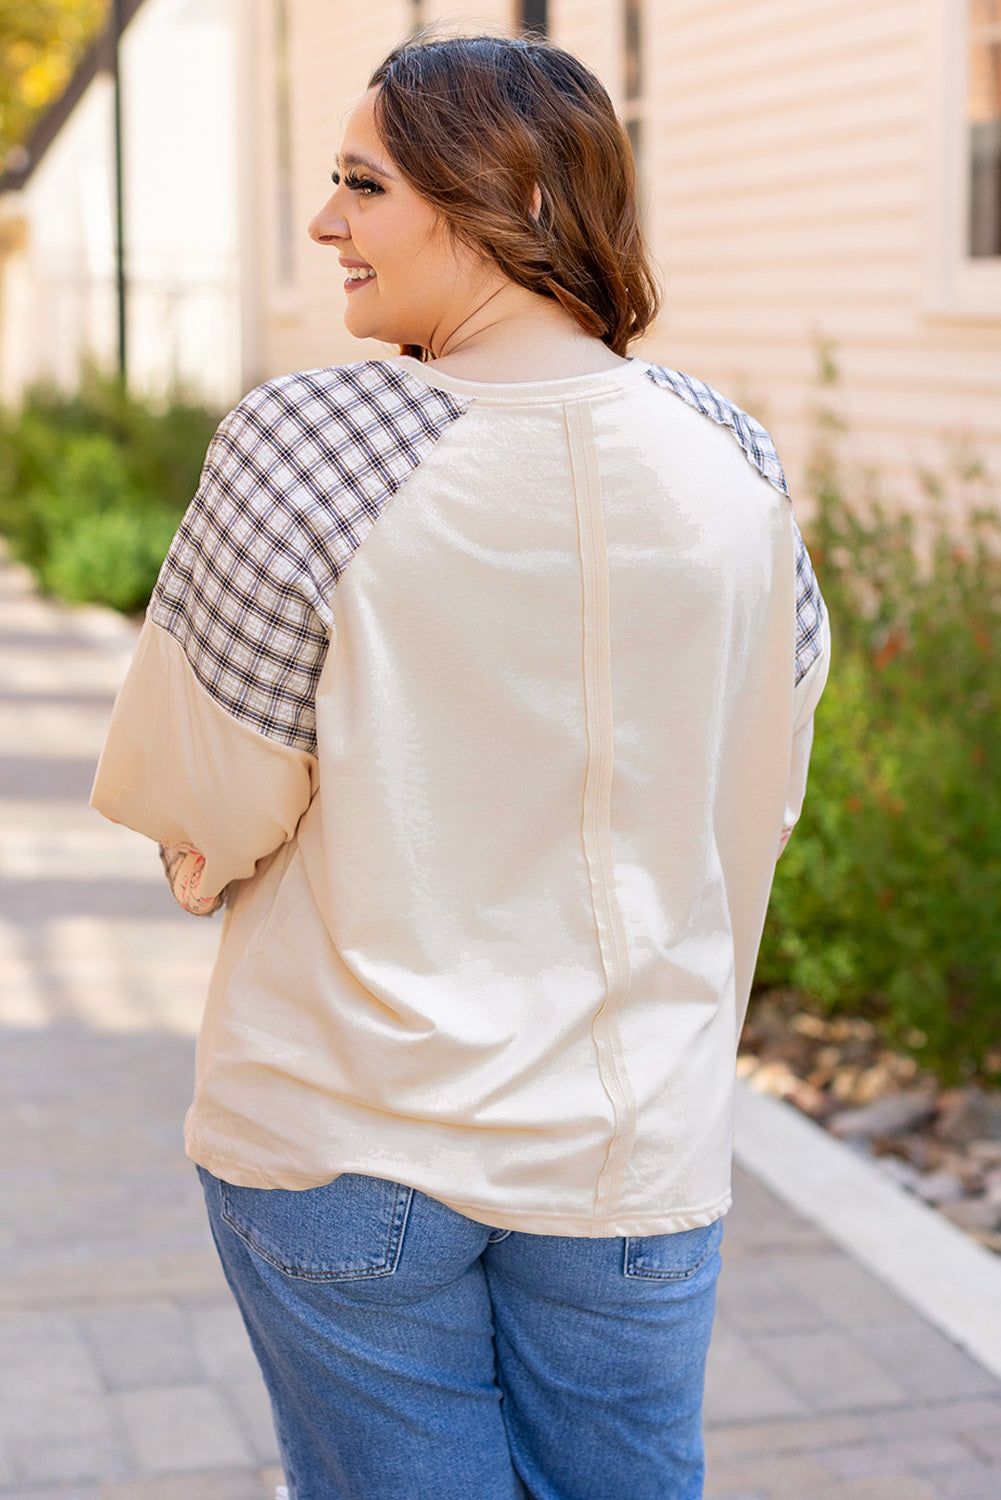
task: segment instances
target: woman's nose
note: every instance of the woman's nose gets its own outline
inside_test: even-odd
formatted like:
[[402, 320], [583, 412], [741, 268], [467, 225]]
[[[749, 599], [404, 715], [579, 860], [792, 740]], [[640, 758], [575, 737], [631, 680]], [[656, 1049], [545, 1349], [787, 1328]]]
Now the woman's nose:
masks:
[[313, 241], [319, 244], [328, 244], [346, 238], [348, 234], [348, 228], [343, 216], [337, 213], [334, 207], [334, 198], [332, 197], [311, 220], [308, 226], [308, 234]]

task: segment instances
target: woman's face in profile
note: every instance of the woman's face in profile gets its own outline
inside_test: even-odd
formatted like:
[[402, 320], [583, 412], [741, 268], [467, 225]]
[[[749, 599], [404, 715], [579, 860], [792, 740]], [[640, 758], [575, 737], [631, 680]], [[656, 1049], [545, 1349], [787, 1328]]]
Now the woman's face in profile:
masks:
[[367, 91], [346, 122], [331, 198], [308, 225], [313, 241], [335, 248], [346, 273], [345, 326], [354, 336], [439, 350], [446, 337], [504, 277], [492, 263], [455, 240], [442, 216], [409, 185], [383, 147], [376, 128], [374, 114], [375, 90]]

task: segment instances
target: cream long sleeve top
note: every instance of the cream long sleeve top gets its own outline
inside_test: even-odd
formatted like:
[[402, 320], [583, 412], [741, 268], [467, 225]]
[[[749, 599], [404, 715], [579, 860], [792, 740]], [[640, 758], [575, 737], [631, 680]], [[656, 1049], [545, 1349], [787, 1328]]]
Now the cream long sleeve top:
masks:
[[291, 375], [257, 388], [223, 422], [209, 449], [200, 487], [165, 562], [98, 768], [93, 805], [167, 847], [169, 868], [203, 909], [225, 894], [224, 928], [198, 1047], [195, 1097], [185, 1125], [188, 1155], [235, 1185], [306, 1189], [350, 1170], [408, 1183], [484, 1224], [530, 1232], [586, 1236], [647, 1235], [705, 1225], [728, 1208], [734, 1059], [777, 856], [802, 804], [814, 711], [828, 666], [827, 618], [767, 433], [706, 385], [640, 360], [581, 378], [497, 385], [469, 382], [404, 357]]

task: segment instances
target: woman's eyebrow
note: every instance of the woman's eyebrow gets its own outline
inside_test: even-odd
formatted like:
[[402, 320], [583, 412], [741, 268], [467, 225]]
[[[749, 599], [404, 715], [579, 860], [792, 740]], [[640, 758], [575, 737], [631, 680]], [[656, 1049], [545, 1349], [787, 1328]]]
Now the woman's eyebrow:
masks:
[[338, 156], [338, 166], [343, 167], [359, 167], [375, 173], [387, 179], [393, 180], [393, 174], [379, 164], [366, 157], [353, 153], [346, 153]]

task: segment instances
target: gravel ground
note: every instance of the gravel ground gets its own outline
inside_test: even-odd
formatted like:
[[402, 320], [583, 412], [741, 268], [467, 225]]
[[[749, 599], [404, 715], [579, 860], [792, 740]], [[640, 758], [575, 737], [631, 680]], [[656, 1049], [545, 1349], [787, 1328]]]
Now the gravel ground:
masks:
[[753, 1002], [742, 1040], [738, 1071], [756, 1089], [785, 1099], [861, 1153], [873, 1158], [896, 1182], [939, 1211], [992, 1251], [1001, 1255], [1001, 1092], [974, 1085], [947, 1089], [914, 1059], [885, 1047], [872, 1023], [860, 1018], [822, 1018], [803, 1009], [800, 996], [775, 991]]

